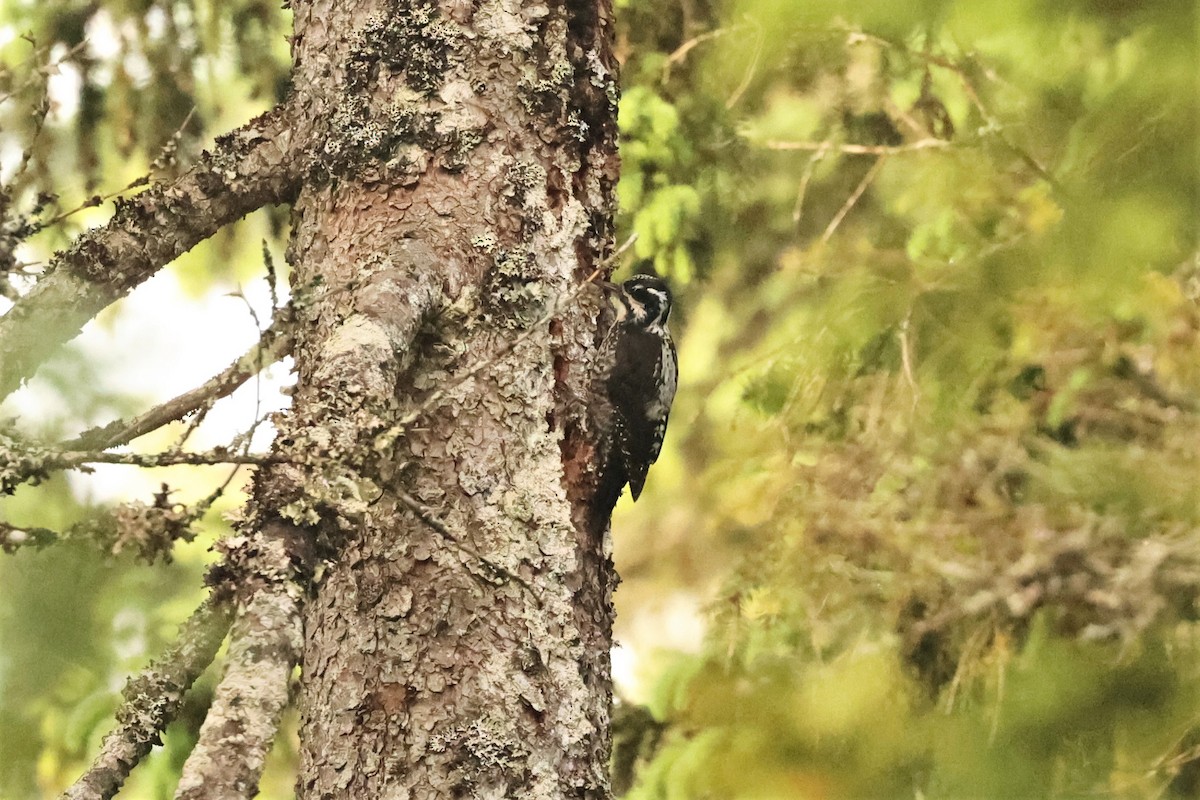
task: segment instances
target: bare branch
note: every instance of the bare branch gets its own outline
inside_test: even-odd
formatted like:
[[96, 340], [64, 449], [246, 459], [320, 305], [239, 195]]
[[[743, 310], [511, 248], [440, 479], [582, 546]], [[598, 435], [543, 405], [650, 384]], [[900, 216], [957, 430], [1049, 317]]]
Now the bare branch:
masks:
[[0, 495], [11, 494], [16, 487], [30, 481], [37, 483], [45, 479], [54, 471], [81, 468], [86, 469], [86, 465], [102, 463], [150, 468], [183, 465], [195, 466], [232, 464], [261, 466], [267, 464], [279, 463], [283, 460], [279, 455], [268, 454], [237, 453], [226, 447], [220, 447], [207, 451], [185, 451], [178, 449], [154, 454], [83, 451], [64, 452], [34, 444], [30, 444], [0, 433]]
[[294, 131], [298, 124], [290, 106], [283, 105], [218, 140], [214, 148], [179, 179], [170, 184], [159, 184], [133, 197], [118, 201], [116, 212], [107, 225], [91, 230], [54, 258], [47, 274], [0, 319], [0, 399], [14, 391], [57, 347], [74, 337], [95, 314], [133, 289], [165, 265], [229, 223], [265, 205], [286, 201], [295, 193], [305, 160], [302, 156], [304, 136]]
[[41, 456], [36, 469], [28, 470], [28, 474], [18, 480], [9, 481], [7, 474], [1, 488], [9, 492], [16, 484], [35, 477], [44, 477], [49, 471], [78, 468], [93, 464], [108, 464], [151, 468], [186, 465], [197, 466], [224, 465], [251, 465], [258, 466], [281, 462], [281, 457], [269, 454], [235, 453], [221, 446], [208, 451], [188, 451], [178, 450], [156, 453], [76, 451], [58, 452], [48, 450], [32, 452], [33, 457]]
[[[22, 36], [34, 49], [32, 53], [16, 65], [26, 74], [25, 78], [10, 86], [9, 90], [0, 94], [0, 104], [4, 103], [36, 83], [35, 78], [41, 78], [44, 84], [45, 78], [62, 65], [72, 60], [89, 45], [89, 40], [83, 39], [52, 61], [48, 60], [43, 64], [31, 66], [34, 62], [49, 55], [52, 49], [50, 46], [39, 48], [34, 40], [27, 36]], [[0, 67], [0, 76], [10, 79], [14, 76], [10, 66]]]
[[57, 468], [73, 468], [88, 464], [108, 464], [134, 466], [146, 468], [186, 465], [198, 466], [215, 465], [253, 465], [258, 466], [281, 462], [280, 457], [268, 454], [250, 454], [230, 452], [224, 448], [216, 448], [209, 451], [173, 451], [149, 454], [137, 453], [87, 452], [68, 452], [60, 454]]
[[804, 141], [770, 140], [761, 143], [766, 149], [786, 151], [790, 150], [821, 152], [833, 152], [851, 155], [868, 155], [883, 156], [922, 150], [950, 148], [955, 146], [953, 142], [934, 138], [928, 138], [901, 145], [890, 146], [886, 145], [835, 144], [829, 141]]
[[808, 188], [818, 163], [825, 155], [832, 146], [832, 142], [826, 141], [809, 158], [801, 177], [793, 210], [793, 223], [797, 224], [802, 220], [803, 208]]
[[184, 393], [128, 421], [119, 420], [85, 432], [76, 438], [61, 444], [61, 449], [70, 451], [89, 450], [104, 450], [121, 445], [203, 408], [209, 408], [215, 401], [231, 394], [251, 377], [289, 352], [292, 345], [292, 336], [277, 322], [267, 329], [257, 343], [222, 372], [211, 378], [201, 386]]
[[[992, 134], [1035, 173], [1055, 189], [1060, 190], [1058, 182], [1046, 167], [1026, 149], [1017, 144], [1007, 133], [1006, 129], [983, 101], [967, 68], [963, 64], [925, 50], [915, 50], [902, 42], [857, 30], [846, 30], [851, 45], [859, 41], [869, 41], [879, 45], [903, 51], [932, 65], [948, 70], [957, 76], [964, 92], [987, 125], [986, 132]], [[981, 66], [982, 74], [991, 82], [1004, 83], [996, 71], [989, 67]]]
[[186, 692], [212, 661], [230, 626], [232, 615], [229, 606], [210, 596], [183, 625], [175, 644], [141, 673], [128, 681], [123, 692], [125, 703], [116, 711], [117, 726], [105, 737], [100, 752], [85, 773], [61, 796], [62, 800], [106, 800], [116, 794], [133, 768], [148, 754], [153, 746], [161, 743], [161, 733], [178, 712]]
[[763, 47], [765, 36], [761, 26], [754, 20], [752, 23], [756, 36], [753, 54], [741, 81], [732, 94], [726, 101], [725, 106], [726, 110], [732, 109], [740, 100], [750, 86], [757, 70]]
[[878, 174], [886, 160], [886, 154], [878, 158], [861, 180], [855, 189], [828, 225], [820, 238], [820, 242], [823, 244], [829, 241], [844, 218], [858, 201], [866, 189]]
[[36, 228], [40, 230], [54, 226], [87, 209], [98, 207], [109, 201], [120, 197], [136, 189], [142, 188], [150, 184], [150, 178], [148, 174], [136, 178], [122, 188], [103, 194], [94, 194], [87, 198], [71, 209], [61, 212], [52, 218], [38, 223]]
[[746, 28], [745, 24], [726, 28], [718, 28], [698, 35], [684, 42], [670, 53], [663, 65], [661, 73], [661, 81], [665, 83], [670, 77], [670, 72], [674, 65], [682, 63], [687, 57], [691, 50], [703, 43], [718, 38], [731, 32]]

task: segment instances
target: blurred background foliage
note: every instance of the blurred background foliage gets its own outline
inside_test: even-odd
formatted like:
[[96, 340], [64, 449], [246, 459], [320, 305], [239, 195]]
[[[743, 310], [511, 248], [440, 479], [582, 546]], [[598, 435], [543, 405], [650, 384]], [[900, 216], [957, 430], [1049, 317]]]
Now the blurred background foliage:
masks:
[[[623, 3], [622, 227], [640, 233], [637, 256], [676, 281], [682, 381], [665, 449], [645, 498], [617, 515], [619, 638], [642, 648], [656, 636], [683, 651], [634, 660], [638, 680], [619, 712], [616, 782], [634, 798], [873, 798], [1192, 797], [1200, 793], [1200, 652], [1196, 624], [1200, 568], [1200, 349], [1200, 129], [1197, 6], [1192, 2], [853, 3], [830, 0], [629, 0]], [[706, 630], [699, 645], [685, 642], [698, 623]], [[679, 611], [699, 605], [700, 623]]]
[[[0, 297], [11, 299], [26, 288], [56, 250], [111, 214], [114, 199], [138, 191], [147, 178], [168, 179], [186, 167], [211, 139], [270, 107], [286, 90], [290, 14], [263, 0], [90, 2], [0, 2]], [[0, 799], [53, 797], [78, 776], [111, 726], [125, 678], [162, 652], [203, 596], [202, 578], [214, 540], [230, 531], [224, 515], [241, 504], [238, 492], [222, 497], [169, 554], [146, 552], [137, 537], [113, 535], [0, 555]], [[82, 336], [0, 409], [0, 423], [53, 442], [122, 416], [130, 416], [206, 380], [258, 339], [246, 303], [223, 295], [240, 292], [242, 280], [263, 283], [263, 248], [282, 253], [287, 210], [265, 208], [184, 255], [164, 274], [98, 317]], [[230, 476], [228, 468], [180, 468], [147, 471], [104, 466], [91, 475], [59, 476], [0, 500], [0, 518], [12, 524], [60, 529], [143, 513], [161, 492], [168, 507], [205, 498]], [[203, 678], [154, 755], [135, 772], [122, 797], [169, 798], [205, 714], [216, 669]], [[295, 748], [292, 722], [262, 783], [265, 797], [291, 797]], [[142, 449], [162, 450], [197, 433], [181, 423], [138, 441]], [[227, 442], [235, 431], [226, 425], [213, 443]], [[247, 476], [243, 469], [229, 484], [236, 491]], [[230, 341], [231, 329], [247, 335], [244, 341]], [[249, 386], [251, 409], [257, 387]]]
[[[1200, 464], [1200, 52], [1193, 0], [1039, 0], [896, 3], [826, 0], [617, 0], [623, 70], [621, 236], [640, 235], [624, 272], [653, 269], [675, 283], [682, 376], [666, 447], [640, 503], [620, 506], [613, 525], [620, 571], [614, 783], [633, 798], [860, 798], [1191, 797], [1200, 794]], [[6, 185], [0, 252], [14, 281], [109, 206], [56, 218], [151, 173], [168, 175], [209, 139], [265, 108], [285, 89], [287, 15], [273, 4], [181, 2], [11, 4], [0, 11], [0, 160]], [[146, 568], [126, 553], [105, 559], [84, 544], [0, 558], [0, 797], [34, 797], [60, 790], [82, 766], [107, 728], [123, 677], [158, 652], [196, 601], [207, 545], [225, 529], [216, 508], [167, 564]], [[261, 273], [261, 240], [277, 248], [282, 222], [264, 212], [182, 259], [172, 273], [197, 295]], [[104, 378], [115, 355], [80, 354], [51, 369], [68, 401], [38, 424], [62, 433], [144, 403]], [[6, 520], [61, 527], [90, 513], [81, 482], [58, 479], [3, 501]], [[166, 797], [206, 704], [204, 686], [128, 796]], [[290, 797], [291, 740], [277, 751], [262, 796]], [[178, 469], [164, 473], [182, 493], [211, 492], [211, 474]], [[21, 250], [4, 245], [22, 225], [50, 223]]]

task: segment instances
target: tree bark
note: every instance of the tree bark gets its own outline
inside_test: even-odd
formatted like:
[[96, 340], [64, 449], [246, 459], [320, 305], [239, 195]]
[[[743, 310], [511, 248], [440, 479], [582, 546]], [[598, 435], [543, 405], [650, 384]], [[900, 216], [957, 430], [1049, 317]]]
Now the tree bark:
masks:
[[[616, 170], [615, 83], [610, 2], [360, 0], [295, 3], [294, 84], [313, 112], [332, 119], [331, 133], [296, 204], [291, 256], [297, 317], [297, 393], [275, 449], [290, 463], [263, 471], [256, 487], [257, 514], [310, 526], [328, 560], [306, 609], [301, 684], [301, 798], [448, 797], [606, 798], [613, 572], [601, 530], [589, 529], [593, 447], [587, 412], [599, 299], [589, 294], [559, 305], [596, 267], [610, 243]], [[551, 322], [518, 339], [553, 310]]]

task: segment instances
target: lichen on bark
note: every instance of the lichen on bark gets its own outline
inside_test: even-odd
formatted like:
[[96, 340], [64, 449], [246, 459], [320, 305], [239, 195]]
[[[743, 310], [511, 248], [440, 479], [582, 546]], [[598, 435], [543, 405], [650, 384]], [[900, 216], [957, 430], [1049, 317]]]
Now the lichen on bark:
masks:
[[[326, 534], [334, 550], [307, 610], [302, 689], [302, 797], [441, 796], [606, 797], [606, 776], [611, 565], [587, 513], [589, 470], [565, 468], [587, 451], [587, 374], [597, 335], [594, 296], [557, 307], [592, 270], [609, 243], [615, 172], [615, 124], [579, 125], [595, 112], [576, 108], [575, 90], [597, 63], [613, 67], [604, 2], [587, 26], [564, 4], [492, 0], [486, 3], [407, 3], [385, 22], [366, 13], [361, 31], [298, 56], [299, 64], [347, 63], [345, 92], [361, 104], [346, 124], [372, 119], [385, 128], [368, 160], [420, 165], [404, 176], [369, 166], [342, 171], [337, 180], [313, 186], [301, 195], [292, 250], [297, 280], [333, 289], [302, 312], [308, 329], [297, 352], [301, 382], [285, 438], [293, 445], [314, 440], [311, 428], [369, 412], [384, 426], [348, 424], [350, 459], [337, 459], [380, 490], [351, 523]], [[419, 322], [397, 335], [382, 333], [413, 281], [429, 287]], [[398, 240], [428, 252], [390, 271], [379, 258]], [[405, 497], [432, 511], [464, 547], [451, 547]], [[381, 52], [430, 27], [418, 53]], [[380, 369], [383, 342], [406, 357]], [[345, 366], [333, 372], [321, 365], [326, 357]], [[394, 117], [396, 98], [402, 98], [406, 114]], [[326, 148], [354, 150], [353, 139]], [[368, 52], [379, 66], [363, 69]]]

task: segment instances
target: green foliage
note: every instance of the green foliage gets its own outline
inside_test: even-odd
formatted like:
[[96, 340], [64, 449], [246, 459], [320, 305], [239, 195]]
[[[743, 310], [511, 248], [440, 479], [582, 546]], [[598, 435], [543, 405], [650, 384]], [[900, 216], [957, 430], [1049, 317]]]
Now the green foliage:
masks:
[[679, 116], [674, 106], [647, 87], [635, 86], [626, 92], [620, 107], [619, 128], [622, 139], [623, 173], [617, 189], [620, 206], [625, 209], [636, 209], [629, 224], [639, 237], [633, 249], [637, 257], [651, 261], [656, 272], [686, 282], [691, 279], [694, 267], [689, 247], [696, 240], [695, 223], [700, 211], [697, 189], [678, 180], [695, 169], [695, 158], [680, 130]]
[[[107, 560], [91, 543], [59, 544], [40, 552], [23, 551], [0, 560], [0, 585], [4, 586], [5, 610], [0, 615], [0, 795], [15, 798], [49, 796], [61, 791], [88, 762], [109, 730], [125, 678], [172, 642], [178, 625], [201, 599], [199, 572], [206, 546], [176, 549], [176, 563], [151, 569], [129, 557]], [[178, 725], [166, 736], [167, 748], [138, 775], [130, 796], [170, 797], [180, 757], [190, 748], [207, 702], [205, 689], [197, 689], [193, 702], [198, 704], [189, 725]], [[53, 501], [58, 511], [75, 506], [64, 481], [59, 481], [55, 492], [39, 491], [40, 502]], [[170, 784], [154, 793], [148, 789], [165, 778]], [[9, 505], [4, 512], [24, 516]], [[55, 524], [43, 515], [44, 524]]]
[[[618, 559], [625, 571], [620, 613], [633, 616], [683, 587], [708, 598], [708, 633], [698, 653], [661, 662], [645, 699], [665, 734], [654, 758], [645, 758], [630, 797], [1186, 797], [1200, 785], [1197, 607], [1200, 573], [1199, 279], [1198, 56], [1192, 4], [769, 2], [686, 3], [684, 33], [669, 37], [662, 3], [630, 3], [634, 20], [665, 19], [631, 29], [627, 135], [635, 184], [622, 190], [624, 225], [648, 236], [640, 253], [682, 284], [681, 386], [664, 455], [639, 506], [618, 514]], [[662, 173], [660, 187], [687, 185], [696, 192], [690, 239], [658, 236], [685, 229], [645, 186]], [[679, 246], [688, 247], [695, 270], [673, 271]], [[637, 621], [617, 633], [637, 643]]]

